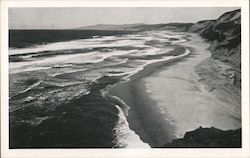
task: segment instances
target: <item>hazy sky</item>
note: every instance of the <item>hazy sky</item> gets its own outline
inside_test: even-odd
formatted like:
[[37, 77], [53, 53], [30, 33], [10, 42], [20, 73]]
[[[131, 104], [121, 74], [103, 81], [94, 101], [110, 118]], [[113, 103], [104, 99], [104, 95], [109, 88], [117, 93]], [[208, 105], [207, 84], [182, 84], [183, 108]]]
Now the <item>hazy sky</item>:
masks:
[[83, 26], [93, 25], [98, 24], [119, 24], [142, 23], [153, 24], [158, 23], [181, 22], [196, 22], [200, 20], [215, 19], [225, 12], [237, 9], [239, 8], [220, 7], [222, 8], [203, 8], [205, 7], [193, 8], [188, 7], [182, 8], [124, 8], [120, 8], [9, 8], [9, 29], [58, 29], [75, 28]]

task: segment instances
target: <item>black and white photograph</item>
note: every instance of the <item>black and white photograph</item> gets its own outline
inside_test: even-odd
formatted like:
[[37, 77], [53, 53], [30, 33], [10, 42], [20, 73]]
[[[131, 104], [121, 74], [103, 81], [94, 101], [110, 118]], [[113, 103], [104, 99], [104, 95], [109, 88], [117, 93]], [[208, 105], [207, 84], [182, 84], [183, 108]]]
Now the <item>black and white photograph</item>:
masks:
[[8, 52], [2, 52], [8, 54], [8, 77], [8, 105], [4, 105], [8, 110], [8, 130], [8, 150], [33, 149], [77, 149], [81, 150], [92, 149], [160, 149], [164, 150], [173, 149], [229, 149], [241, 149], [243, 145], [243, 129], [247, 130], [248, 126], [244, 127], [242, 113], [242, 88], [244, 84], [242, 77], [242, 59], [247, 52], [242, 52], [242, 9], [240, 5], [226, 7], [134, 7], [65, 7], [8, 7]]

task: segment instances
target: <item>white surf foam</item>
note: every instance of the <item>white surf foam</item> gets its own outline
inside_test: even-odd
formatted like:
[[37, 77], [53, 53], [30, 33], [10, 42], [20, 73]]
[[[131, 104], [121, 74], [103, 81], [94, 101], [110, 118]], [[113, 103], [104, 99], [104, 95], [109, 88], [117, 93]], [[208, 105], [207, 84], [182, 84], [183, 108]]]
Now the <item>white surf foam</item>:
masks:
[[116, 108], [117, 108], [119, 112], [118, 114], [119, 118], [116, 126], [114, 130], [115, 130], [116, 136], [117, 137], [116, 141], [116, 145], [117, 147], [132, 148], [150, 148], [149, 144], [146, 143], [142, 141], [138, 135], [132, 130], [129, 128], [129, 124], [126, 119], [126, 117], [123, 112], [121, 108], [117, 105], [116, 104]]

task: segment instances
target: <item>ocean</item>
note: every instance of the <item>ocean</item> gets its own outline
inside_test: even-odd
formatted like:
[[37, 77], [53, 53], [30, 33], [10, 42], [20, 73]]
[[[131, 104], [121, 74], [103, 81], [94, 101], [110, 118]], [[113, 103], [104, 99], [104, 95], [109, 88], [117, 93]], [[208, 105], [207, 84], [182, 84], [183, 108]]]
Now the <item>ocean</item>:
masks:
[[178, 43], [187, 41], [188, 35], [166, 31], [122, 32], [124, 31], [110, 31], [56, 30], [11, 30], [9, 34], [10, 38], [9, 43], [9, 96], [10, 148], [149, 148], [150, 146], [147, 142], [143, 142], [140, 138], [130, 127], [126, 117], [129, 113], [129, 106], [121, 99], [108, 93], [108, 90], [113, 87], [118, 83], [128, 81], [132, 75], [136, 74], [146, 66], [152, 63], [160, 61], [169, 60], [184, 54], [187, 50]]

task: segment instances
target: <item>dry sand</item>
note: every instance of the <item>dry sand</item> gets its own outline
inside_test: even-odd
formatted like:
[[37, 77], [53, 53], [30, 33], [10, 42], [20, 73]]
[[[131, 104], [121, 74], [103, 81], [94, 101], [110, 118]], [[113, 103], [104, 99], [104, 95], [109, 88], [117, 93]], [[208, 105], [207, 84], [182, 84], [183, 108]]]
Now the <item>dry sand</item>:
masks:
[[[215, 77], [219, 71], [224, 71], [228, 66], [218, 62], [213, 65], [209, 59], [211, 54], [207, 49], [210, 45], [205, 42], [196, 34], [189, 34], [192, 36], [190, 41], [179, 44], [188, 48], [193, 51], [190, 55], [181, 57], [179, 60], [172, 62], [165, 62], [155, 63], [145, 67], [142, 71], [131, 77], [130, 82], [120, 83], [110, 90], [110, 93], [123, 99], [130, 108], [127, 118], [129, 123], [130, 128], [134, 130], [141, 138], [145, 142], [149, 143], [153, 147], [157, 147], [169, 142], [175, 138], [183, 137], [185, 132], [196, 129], [200, 126], [207, 127], [214, 127], [222, 129], [235, 129], [241, 127], [241, 118], [240, 95], [232, 92], [233, 88], [229, 86], [223, 77]], [[206, 73], [202, 73], [204, 69]]]

